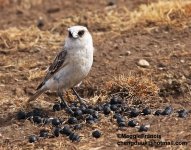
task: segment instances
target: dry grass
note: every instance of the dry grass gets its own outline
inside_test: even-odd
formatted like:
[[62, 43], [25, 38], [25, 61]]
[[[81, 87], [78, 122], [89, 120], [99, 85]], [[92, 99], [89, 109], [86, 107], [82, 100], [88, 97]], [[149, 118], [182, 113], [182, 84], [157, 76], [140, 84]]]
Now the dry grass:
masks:
[[157, 103], [158, 91], [159, 89], [156, 84], [153, 83], [152, 80], [145, 76], [138, 77], [134, 76], [126, 76], [122, 75], [117, 77], [116, 76], [113, 80], [106, 82], [106, 85], [105, 85], [108, 96], [109, 97], [115, 95], [119, 95], [121, 96], [128, 101], [129, 104], [140, 104], [145, 103], [143, 104], [148, 104], [152, 105], [152, 103]]
[[0, 33], [0, 48], [12, 50], [24, 51], [30, 49], [34, 48], [38, 49], [42, 48], [47, 47], [51, 48], [53, 50], [58, 48], [58, 46], [63, 39], [58, 35], [57, 34], [53, 34], [48, 31], [42, 31], [40, 30], [36, 27], [31, 26], [30, 28], [10, 28], [6, 30], [1, 30]]
[[[6, 30], [1, 30], [0, 33], [0, 51], [4, 53], [12, 53], [23, 52], [34, 53], [40, 51], [46, 50], [47, 51], [57, 51], [60, 47], [60, 43], [64, 40], [62, 39], [64, 38], [57, 34], [52, 34], [51, 32], [47, 31], [42, 31], [37, 28], [37, 27], [32, 26], [29, 28], [10, 28]], [[45, 71], [41, 71], [36, 67], [42, 63], [34, 61], [34, 59], [28, 59], [27, 57], [22, 59], [18, 59], [17, 63], [11, 61], [9, 57], [5, 55], [2, 58], [4, 64], [3, 68], [8, 68], [13, 67], [18, 69], [22, 69], [22, 70], [27, 68], [30, 70], [28, 79], [30, 80], [37, 79], [43, 76]], [[49, 60], [51, 56], [47, 56]]]
[[[42, 4], [44, 0], [15, 0], [13, 1], [15, 5], [18, 5], [16, 6], [20, 9], [27, 9], [25, 10], [30, 9], [31, 9], [31, 8]], [[10, 1], [12, 0], [8, 0]]]
[[[127, 76], [122, 75], [118, 77], [113, 78], [115, 79], [106, 83], [106, 89], [111, 92], [119, 92], [124, 89], [126, 89], [131, 93], [140, 97], [140, 98], [144, 98], [149, 96], [153, 96], [157, 94], [158, 92], [158, 87], [150, 80], [146, 77], [141, 77], [143, 78], [132, 76], [127, 77]], [[118, 88], [120, 89], [115, 89]]]
[[98, 31], [103, 31], [103, 30], [115, 32], [116, 31], [123, 31], [129, 29], [129, 28], [138, 24], [152, 23], [157, 24], [175, 24], [179, 23], [183, 19], [191, 15], [191, 1], [172, 0], [174, 1], [163, 1], [163, 0], [156, 3], [152, 3], [149, 5], [141, 5], [139, 9], [130, 13], [126, 7], [121, 8], [120, 11], [115, 9], [110, 9], [103, 12], [88, 12], [87, 14], [88, 18], [81, 16], [72, 17], [63, 19], [53, 24], [51, 31], [44, 31], [40, 30], [36, 27], [24, 28], [11, 28], [6, 30], [0, 31], [0, 48], [7, 48], [12, 50], [16, 50], [23, 51], [28, 49], [35, 48], [39, 49], [41, 48], [48, 47], [52, 49], [57, 49], [60, 43], [64, 39], [59, 35], [52, 32], [59, 31], [65, 29], [69, 26], [76, 24], [85, 24], [89, 26], [91, 30]]
[[157, 2], [149, 4], [150, 5], [140, 5], [140, 6], [137, 10], [130, 12], [125, 6], [118, 9], [113, 8], [111, 9], [106, 9], [103, 14], [103, 12], [95, 11], [97, 12], [86, 12], [81, 15], [73, 17], [67, 18], [62, 19], [62, 20], [55, 23], [53, 29], [52, 27], [52, 31], [59, 31], [62, 29], [61, 28], [76, 24], [83, 24], [87, 25], [91, 29], [95, 31], [107, 31], [115, 33], [116, 31], [118, 32], [127, 30], [138, 25], [160, 25], [162, 24], [174, 26], [184, 25], [189, 21], [187, 17], [191, 16], [191, 2], [188, 0], [161, 0]]
[[189, 11], [186, 10], [191, 6], [191, 2], [187, 0], [173, 0], [169, 1], [165, 0], [162, 0], [156, 3], [152, 3], [149, 5], [141, 5], [138, 10], [135, 11], [131, 13], [131, 21], [133, 24], [140, 23], [144, 23], [148, 22], [156, 24], [175, 24], [179, 21], [191, 15]]

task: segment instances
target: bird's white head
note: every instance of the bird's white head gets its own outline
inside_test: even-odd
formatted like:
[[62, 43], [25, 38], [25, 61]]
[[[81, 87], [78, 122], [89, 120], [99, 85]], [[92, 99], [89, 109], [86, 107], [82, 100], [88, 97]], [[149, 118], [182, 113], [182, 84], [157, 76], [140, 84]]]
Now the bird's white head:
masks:
[[83, 26], [73, 26], [69, 28], [68, 29], [68, 37], [67, 37], [65, 42], [65, 46], [69, 48], [77, 48], [81, 47], [92, 46], [93, 48], [93, 44], [92, 37], [87, 28]]

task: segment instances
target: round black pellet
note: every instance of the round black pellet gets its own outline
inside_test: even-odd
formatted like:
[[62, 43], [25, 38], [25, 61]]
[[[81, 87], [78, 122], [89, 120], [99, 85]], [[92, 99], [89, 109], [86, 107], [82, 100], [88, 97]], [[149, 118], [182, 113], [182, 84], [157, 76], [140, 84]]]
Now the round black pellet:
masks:
[[141, 125], [139, 129], [139, 132], [147, 132], [149, 128], [147, 126], [143, 125]]
[[98, 130], [96, 130], [92, 132], [92, 136], [96, 138], [100, 138], [101, 136], [101, 132]]
[[70, 124], [74, 124], [78, 123], [78, 122], [77, 118], [73, 117], [70, 117], [68, 120], [69, 125]]
[[68, 136], [71, 134], [72, 134], [72, 132], [68, 126], [63, 126], [65, 127], [61, 129], [60, 132], [60, 133], [65, 135]]
[[41, 122], [43, 121], [42, 118], [39, 116], [33, 116], [33, 122], [37, 124], [43, 123]]
[[55, 126], [59, 126], [61, 123], [59, 119], [55, 118], [53, 119], [52, 120], [52, 125]]
[[74, 141], [79, 142], [80, 140], [80, 139], [79, 135], [78, 135], [74, 133], [73, 133], [69, 135], [69, 138], [73, 143]]
[[26, 119], [26, 113], [23, 111], [19, 111], [17, 114], [17, 119], [19, 120]]
[[151, 110], [148, 108], [144, 108], [142, 112], [144, 116], [145, 115], [150, 115], [151, 114]]
[[37, 141], [37, 137], [34, 135], [29, 136], [29, 139], [28, 139], [30, 143], [33, 143]]
[[53, 105], [53, 111], [60, 111], [62, 109], [60, 104], [57, 104]]
[[54, 133], [54, 136], [58, 137], [60, 133], [60, 128], [55, 128], [54, 131], [53, 135]]

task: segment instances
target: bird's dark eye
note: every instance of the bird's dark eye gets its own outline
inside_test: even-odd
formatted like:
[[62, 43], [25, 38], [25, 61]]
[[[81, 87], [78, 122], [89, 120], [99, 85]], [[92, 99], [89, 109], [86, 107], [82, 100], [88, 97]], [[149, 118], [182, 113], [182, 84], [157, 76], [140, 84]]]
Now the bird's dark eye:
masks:
[[71, 32], [69, 30], [69, 37], [72, 38], [73, 37]]
[[78, 34], [81, 38], [83, 36], [85, 31], [84, 30], [80, 30], [78, 33]]

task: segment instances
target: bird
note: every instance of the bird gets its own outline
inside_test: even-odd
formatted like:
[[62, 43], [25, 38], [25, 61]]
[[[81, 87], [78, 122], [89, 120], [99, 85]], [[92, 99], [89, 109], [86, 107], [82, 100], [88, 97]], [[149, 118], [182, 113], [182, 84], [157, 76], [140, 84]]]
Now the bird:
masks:
[[78, 94], [75, 89], [75, 87], [79, 85], [88, 74], [90, 71], [93, 63], [93, 59], [94, 49], [92, 36], [88, 30], [87, 27], [79, 25], [75, 25], [68, 28], [68, 35], [65, 40], [60, 52], [58, 53], [53, 62], [49, 67], [47, 73], [44, 78], [44, 79], [39, 85], [36, 90], [35, 94], [31, 96], [28, 100], [28, 103], [32, 101], [37, 99], [40, 95], [46, 91], [50, 90], [51, 91], [56, 91], [56, 92], [58, 96], [65, 105], [69, 112], [73, 113], [71, 109], [68, 105], [63, 98], [63, 91], [67, 90], [68, 89], [72, 89], [74, 93], [77, 97], [80, 103], [81, 104], [85, 104], [82, 99]]

